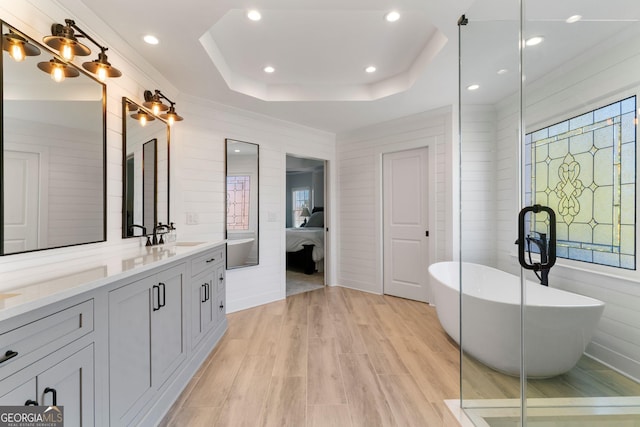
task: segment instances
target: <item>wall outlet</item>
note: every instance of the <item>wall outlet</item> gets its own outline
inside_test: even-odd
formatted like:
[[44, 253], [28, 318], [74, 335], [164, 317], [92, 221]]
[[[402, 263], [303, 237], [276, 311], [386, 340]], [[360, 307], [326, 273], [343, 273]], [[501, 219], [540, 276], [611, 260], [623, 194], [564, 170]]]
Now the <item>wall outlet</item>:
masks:
[[197, 213], [189, 212], [187, 213], [186, 214], [186, 225], [197, 225], [199, 222]]

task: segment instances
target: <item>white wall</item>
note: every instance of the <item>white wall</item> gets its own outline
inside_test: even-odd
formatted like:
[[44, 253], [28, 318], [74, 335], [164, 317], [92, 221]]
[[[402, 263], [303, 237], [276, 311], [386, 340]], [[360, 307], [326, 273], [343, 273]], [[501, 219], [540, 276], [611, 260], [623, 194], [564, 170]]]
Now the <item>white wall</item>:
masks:
[[[463, 118], [460, 153], [461, 229], [462, 240], [461, 247], [461, 257], [463, 261], [495, 266], [496, 260], [495, 256], [497, 244], [496, 223], [496, 197], [499, 192], [495, 192], [496, 180], [496, 163], [496, 114], [494, 106], [474, 105], [462, 107], [461, 116]], [[456, 170], [452, 168], [452, 173], [457, 174]]]
[[379, 124], [338, 136], [337, 142], [340, 219], [338, 260], [339, 283], [344, 286], [376, 293], [383, 293], [382, 270], [382, 154], [422, 147], [429, 147], [430, 217], [430, 252], [433, 258], [424, 262], [432, 262], [453, 259], [452, 202], [452, 124], [453, 116], [451, 107], [438, 110], [419, 114]]
[[[227, 311], [234, 311], [284, 298], [286, 292], [285, 273], [285, 223], [286, 153], [328, 160], [330, 165], [335, 161], [335, 135], [241, 111], [210, 102], [193, 98], [181, 98], [179, 102], [180, 112], [185, 118], [175, 130], [175, 137], [172, 141], [172, 168], [173, 174], [172, 198], [177, 215], [173, 215], [180, 239], [193, 240], [218, 240], [224, 237], [225, 208], [224, 147], [225, 137], [259, 144], [260, 197], [260, 223], [259, 266], [236, 269], [227, 272]], [[326, 246], [331, 254], [335, 254], [335, 241], [331, 237], [331, 227]], [[198, 224], [186, 225], [186, 214], [196, 214]], [[335, 284], [335, 274], [328, 270], [328, 283]], [[330, 210], [328, 218], [334, 217]]]
[[[592, 49], [598, 57], [582, 57], [535, 82], [526, 85], [525, 108], [526, 131], [532, 131], [632, 95], [640, 96], [640, 79], [637, 74], [640, 67], [640, 55], [637, 48], [637, 38], [628, 42], [608, 43], [606, 49]], [[596, 298], [605, 302], [606, 307], [587, 353], [623, 372], [636, 378], [640, 378], [640, 272], [559, 259], [550, 272], [550, 285]], [[518, 194], [518, 159], [517, 155], [518, 113], [518, 101], [514, 96], [500, 102], [497, 106], [498, 121], [496, 130], [498, 149], [496, 153], [497, 173], [496, 193], [498, 225], [497, 232], [497, 264], [500, 269], [518, 274], [519, 268], [513, 242], [517, 232]], [[636, 211], [640, 205], [636, 200]]]

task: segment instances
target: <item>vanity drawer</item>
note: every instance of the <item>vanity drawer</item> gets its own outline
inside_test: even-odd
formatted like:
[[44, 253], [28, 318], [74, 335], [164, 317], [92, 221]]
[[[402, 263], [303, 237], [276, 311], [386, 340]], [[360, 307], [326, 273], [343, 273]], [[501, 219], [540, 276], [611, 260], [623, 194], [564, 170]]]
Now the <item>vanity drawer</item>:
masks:
[[223, 262], [224, 258], [224, 246], [204, 252], [201, 256], [195, 257], [192, 261], [192, 268], [191, 272], [192, 276], [196, 276], [208, 268], [213, 266], [218, 265]]
[[8, 331], [0, 331], [0, 379], [4, 378], [27, 366], [73, 341], [93, 331], [93, 300], [89, 300], [53, 314], [28, 323], [24, 325]]

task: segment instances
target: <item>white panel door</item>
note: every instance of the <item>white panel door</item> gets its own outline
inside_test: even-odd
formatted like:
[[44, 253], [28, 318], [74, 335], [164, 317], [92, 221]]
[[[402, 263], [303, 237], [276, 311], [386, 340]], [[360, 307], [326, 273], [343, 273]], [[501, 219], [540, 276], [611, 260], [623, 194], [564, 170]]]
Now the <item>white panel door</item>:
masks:
[[400, 297], [426, 302], [428, 293], [428, 273], [429, 257], [427, 232], [428, 228], [428, 147], [418, 149], [387, 154], [383, 158], [383, 174], [384, 236], [383, 240], [384, 266], [384, 293]]
[[39, 218], [38, 220], [40, 187], [39, 182], [39, 157], [38, 153], [4, 150], [4, 181], [10, 185], [4, 185], [5, 208], [4, 227], [4, 249], [5, 253], [19, 252], [38, 248]]

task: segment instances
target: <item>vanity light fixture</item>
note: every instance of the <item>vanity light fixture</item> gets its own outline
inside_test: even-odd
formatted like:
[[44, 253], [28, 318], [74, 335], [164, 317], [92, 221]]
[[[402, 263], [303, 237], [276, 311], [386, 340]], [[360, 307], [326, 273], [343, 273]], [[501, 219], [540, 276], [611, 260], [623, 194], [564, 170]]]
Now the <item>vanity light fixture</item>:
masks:
[[51, 75], [52, 79], [57, 82], [61, 82], [67, 77], [76, 77], [80, 74], [78, 70], [72, 67], [70, 67], [65, 63], [56, 58], [54, 58], [49, 61], [39, 62], [37, 65], [39, 69]]
[[[175, 122], [185, 120], [180, 116], [178, 115], [175, 109], [175, 103], [165, 96], [161, 91], [156, 89], [153, 93], [147, 89], [144, 93], [144, 97], [145, 101], [142, 105], [151, 109], [157, 115], [156, 111], [165, 111], [167, 112], [159, 115], [159, 117], [167, 121], [171, 127]], [[169, 107], [162, 103], [162, 98], [170, 103]]]
[[[123, 74], [108, 62], [107, 54], [105, 53], [108, 48], [101, 45], [84, 31], [76, 25], [74, 21], [70, 19], [65, 19], [65, 25], [54, 23], [51, 29], [53, 35], [44, 37], [44, 43], [55, 49], [59, 50], [60, 54], [65, 60], [69, 61], [73, 60], [75, 56], [87, 56], [91, 54], [91, 50], [86, 46], [78, 41], [77, 37], [83, 37], [90, 41], [100, 49], [98, 59], [83, 63], [82, 66], [88, 71], [96, 75], [99, 80], [104, 82], [107, 77], [119, 77]], [[81, 34], [79, 34], [76, 38], [75, 31]]]
[[162, 103], [160, 96], [161, 92], [159, 90], [155, 90], [155, 94], [148, 90], [144, 92], [144, 96], [145, 102], [143, 102], [143, 106], [150, 109], [154, 115], [158, 115], [162, 111], [166, 111], [170, 108]]
[[133, 119], [140, 121], [141, 126], [145, 126], [147, 122], [156, 120], [155, 119], [155, 118], [144, 110], [140, 108], [136, 112], [130, 115]]
[[40, 53], [40, 49], [34, 45], [30, 43], [23, 37], [10, 30], [9, 33], [3, 35], [3, 39], [2, 43], [3, 49], [9, 53], [9, 56], [17, 62], [23, 61], [28, 56], [38, 56]]

